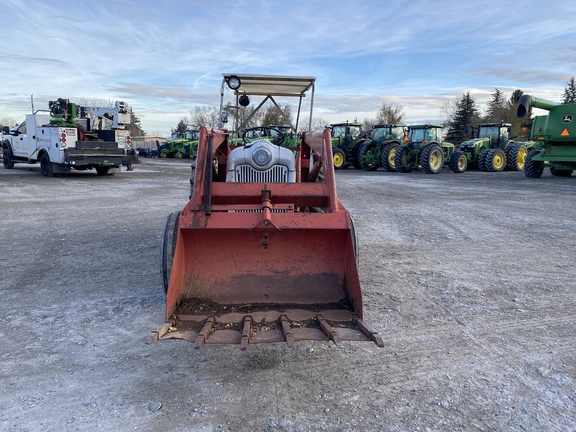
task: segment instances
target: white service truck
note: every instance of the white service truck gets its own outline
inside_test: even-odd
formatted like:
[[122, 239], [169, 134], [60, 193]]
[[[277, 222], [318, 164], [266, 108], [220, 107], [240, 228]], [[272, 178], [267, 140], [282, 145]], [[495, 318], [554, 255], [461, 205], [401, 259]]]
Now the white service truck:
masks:
[[[110, 175], [124, 164], [130, 170], [133, 163], [138, 163], [138, 154], [129, 146], [128, 130], [86, 130], [81, 119], [77, 118], [77, 105], [61, 98], [49, 104], [50, 112], [38, 112], [28, 115], [23, 123], [12, 129], [5, 126], [0, 137], [0, 141], [2, 148], [3, 164], [6, 169], [12, 169], [16, 163], [40, 164], [42, 174], [49, 177], [62, 173], [68, 172], [72, 169], [79, 170], [95, 169], [98, 175]], [[124, 139], [118, 139], [120, 135]]]

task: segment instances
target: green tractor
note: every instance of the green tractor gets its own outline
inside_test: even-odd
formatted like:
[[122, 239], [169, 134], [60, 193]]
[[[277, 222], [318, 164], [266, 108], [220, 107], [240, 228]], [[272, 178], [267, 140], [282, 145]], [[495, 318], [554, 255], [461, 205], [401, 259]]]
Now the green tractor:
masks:
[[457, 151], [462, 152], [466, 157], [467, 166], [473, 166], [477, 168], [481, 171], [492, 172], [499, 172], [505, 169], [515, 171], [523, 169], [527, 154], [528, 148], [534, 146], [535, 142], [516, 142], [510, 138], [511, 124], [505, 123], [486, 123], [477, 125], [475, 129], [476, 133], [476, 138], [474, 138], [474, 129], [472, 138], [464, 142], [459, 145]]
[[360, 146], [358, 153], [362, 169], [369, 171], [374, 171], [381, 165], [385, 171], [396, 171], [394, 160], [395, 155], [398, 149], [403, 142], [406, 135], [406, 125], [400, 124], [385, 124], [383, 125], [375, 125], [371, 132], [370, 138]]
[[367, 141], [363, 135], [361, 123], [354, 122], [350, 123], [346, 122], [347, 123], [331, 124], [332, 147], [333, 157], [333, 164], [336, 169], [344, 169], [351, 165], [357, 169], [361, 169], [361, 162], [358, 155], [361, 145]]
[[401, 145], [397, 150], [394, 159], [395, 168], [398, 172], [407, 173], [413, 170], [421, 169], [428, 174], [436, 174], [440, 172], [444, 165], [445, 161], [450, 161], [449, 165], [451, 170], [457, 173], [463, 172], [466, 167], [462, 165], [463, 155], [459, 155], [455, 150], [454, 144], [443, 141], [442, 132], [443, 127], [440, 125], [422, 124], [424, 125], [413, 125], [409, 126], [408, 140]]
[[286, 147], [294, 147], [299, 145], [298, 139], [296, 135], [294, 134], [292, 126], [288, 125], [271, 125], [267, 127], [270, 128], [270, 136], [273, 142], [278, 134], [279, 136], [278, 132], [282, 133], [283, 137], [284, 137], [281, 146]]
[[549, 111], [548, 115], [536, 116], [532, 121], [531, 136], [534, 141], [540, 144], [540, 148], [529, 150], [524, 167], [525, 176], [529, 178], [538, 178], [542, 176], [544, 168], [548, 167], [552, 176], [566, 177], [571, 176], [576, 166], [576, 124], [575, 120], [576, 112], [576, 103], [559, 104], [546, 100], [523, 94], [518, 103], [517, 114], [518, 118], [524, 118], [529, 111], [530, 107], [534, 107]]
[[178, 159], [187, 158], [195, 158], [199, 139], [199, 130], [188, 130], [185, 134], [173, 133], [171, 139], [167, 140], [160, 152], [160, 157], [165, 158], [173, 157]]

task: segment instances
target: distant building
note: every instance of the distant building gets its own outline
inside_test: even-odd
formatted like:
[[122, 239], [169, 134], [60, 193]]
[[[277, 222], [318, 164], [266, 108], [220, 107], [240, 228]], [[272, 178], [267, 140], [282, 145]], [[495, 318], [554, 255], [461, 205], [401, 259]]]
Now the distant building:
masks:
[[159, 144], [163, 144], [167, 138], [158, 136], [141, 136], [139, 137], [131, 137], [132, 147], [135, 148], [156, 148], [156, 142], [158, 141]]

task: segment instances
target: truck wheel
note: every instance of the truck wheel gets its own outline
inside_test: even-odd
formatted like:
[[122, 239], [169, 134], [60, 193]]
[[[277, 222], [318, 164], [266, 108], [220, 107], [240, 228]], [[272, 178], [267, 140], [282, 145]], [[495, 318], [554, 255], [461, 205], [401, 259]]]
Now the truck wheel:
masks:
[[338, 148], [333, 148], [333, 162], [335, 169], [344, 169], [348, 167], [348, 165], [346, 162], [346, 155], [342, 149]]
[[43, 153], [40, 159], [40, 163], [41, 171], [42, 175], [48, 177], [53, 177], [54, 175], [52, 164], [47, 153]]
[[508, 153], [508, 157], [507, 164], [508, 169], [514, 171], [522, 170], [525, 164], [527, 153], [527, 147], [523, 144], [515, 144]]
[[178, 233], [180, 212], [173, 212], [167, 218], [163, 237], [162, 250], [162, 271], [164, 292], [167, 293], [169, 285], [170, 278], [175, 250]]
[[506, 156], [503, 150], [498, 148], [499, 149], [494, 149], [490, 150], [485, 160], [485, 167], [486, 171], [493, 172], [498, 172], [503, 171], [506, 166]]
[[396, 172], [396, 167], [394, 159], [400, 145], [392, 143], [385, 146], [382, 151], [381, 158], [380, 162], [385, 171]]
[[466, 170], [468, 161], [466, 156], [463, 151], [456, 150], [452, 155], [449, 162], [449, 168], [455, 173], [462, 173]]
[[442, 149], [439, 145], [434, 144], [426, 146], [421, 155], [420, 163], [423, 169], [426, 174], [438, 174], [442, 170], [444, 163], [444, 155]]
[[13, 169], [14, 167], [14, 162], [12, 152], [10, 148], [5, 148], [3, 151], [3, 157], [2, 155], [3, 161], [3, 165], [5, 169]]
[[100, 176], [105, 176], [109, 175], [110, 169], [109, 167], [96, 167], [96, 171], [99, 177]]
[[412, 170], [412, 168], [409, 164], [409, 152], [410, 150], [406, 147], [400, 146], [397, 151], [394, 158], [394, 164], [397, 172], [404, 173], [410, 173]]
[[539, 161], [533, 161], [532, 158], [540, 153], [540, 150], [533, 150], [528, 153], [524, 167], [524, 172], [526, 177], [531, 178], [541, 178], [544, 168], [544, 163]]

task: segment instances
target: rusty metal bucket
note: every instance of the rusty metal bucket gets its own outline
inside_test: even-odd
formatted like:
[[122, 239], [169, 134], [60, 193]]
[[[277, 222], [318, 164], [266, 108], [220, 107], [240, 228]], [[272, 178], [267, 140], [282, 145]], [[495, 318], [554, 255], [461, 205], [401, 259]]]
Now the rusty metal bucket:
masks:
[[285, 342], [290, 346], [300, 340], [367, 341], [383, 346], [381, 337], [362, 321], [362, 299], [357, 267], [355, 237], [350, 215], [341, 205], [336, 196], [329, 130], [304, 135], [298, 154], [298, 179], [296, 183], [231, 183], [224, 181], [227, 158], [231, 150], [225, 132], [202, 128], [192, 198], [183, 210], [170, 216], [167, 222], [163, 248], [165, 284], [167, 290], [166, 324], [151, 335], [150, 340], [178, 338], [194, 342], [197, 349], [206, 344], [240, 344], [241, 350], [254, 343]]

